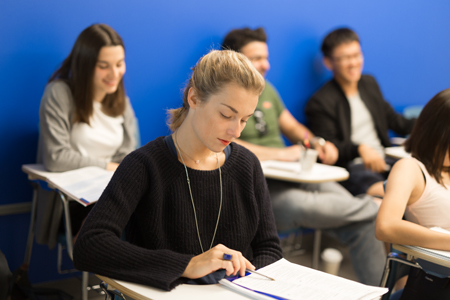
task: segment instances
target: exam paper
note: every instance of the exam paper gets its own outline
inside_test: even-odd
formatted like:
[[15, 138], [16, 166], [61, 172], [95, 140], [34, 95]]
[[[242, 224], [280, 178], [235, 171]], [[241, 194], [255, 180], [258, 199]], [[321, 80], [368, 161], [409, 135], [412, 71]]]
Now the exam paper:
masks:
[[284, 259], [282, 259], [274, 263], [258, 270], [258, 272], [274, 278], [275, 282], [254, 274], [234, 280], [232, 284], [239, 285], [256, 291], [260, 291], [269, 294], [288, 299], [317, 300], [325, 300], [332, 299], [336, 300], [363, 299], [377, 299], [389, 290], [386, 288], [374, 287], [361, 284], [357, 282], [346, 279], [292, 263]]

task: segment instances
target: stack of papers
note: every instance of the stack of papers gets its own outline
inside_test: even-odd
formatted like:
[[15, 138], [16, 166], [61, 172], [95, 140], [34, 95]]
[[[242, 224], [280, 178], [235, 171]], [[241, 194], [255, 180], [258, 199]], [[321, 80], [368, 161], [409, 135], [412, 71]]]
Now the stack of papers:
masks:
[[261, 299], [270, 300], [277, 299], [326, 300], [330, 299], [337, 300], [350, 300], [354, 299], [363, 300], [379, 299], [384, 294], [388, 292], [388, 288], [383, 288], [370, 286], [299, 265], [290, 262], [284, 259], [282, 259], [274, 263], [258, 270], [258, 272], [275, 279], [275, 282], [256, 274], [251, 274], [247, 276], [236, 279], [222, 279], [220, 283], [233, 290], [254, 299]]

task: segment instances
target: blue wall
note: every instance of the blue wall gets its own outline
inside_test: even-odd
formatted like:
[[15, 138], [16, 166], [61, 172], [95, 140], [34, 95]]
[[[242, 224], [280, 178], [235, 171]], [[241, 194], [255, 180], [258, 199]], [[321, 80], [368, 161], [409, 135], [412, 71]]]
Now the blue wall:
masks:
[[[449, 2], [445, 0], [427, 1], [397, 1], [323, 0], [313, 1], [291, 0], [269, 1], [222, 1], [194, 0], [190, 1], [88, 0], [69, 1], [51, 0], [2, 0], [0, 4], [0, 142], [0, 191], [0, 205], [31, 201], [31, 189], [24, 174], [20, 170], [21, 164], [34, 162], [36, 156], [38, 113], [39, 102], [46, 82], [53, 71], [69, 52], [77, 36], [86, 27], [96, 22], [108, 23], [120, 33], [126, 44], [127, 73], [125, 78], [127, 91], [139, 119], [142, 143], [169, 132], [165, 124], [165, 109], [180, 106], [181, 90], [190, 70], [200, 56], [219, 46], [223, 36], [232, 28], [264, 26], [269, 36], [270, 60], [272, 67], [267, 77], [278, 89], [288, 108], [300, 121], [304, 121], [303, 108], [307, 99], [330, 75], [321, 65], [321, 57], [318, 50], [321, 40], [327, 32], [338, 26], [350, 26], [360, 34], [365, 59], [365, 71], [376, 76], [387, 99], [399, 110], [410, 104], [423, 104], [439, 91], [449, 86], [450, 71]], [[5, 254], [13, 270], [22, 263], [29, 218], [29, 214], [0, 217], [0, 248]], [[35, 245], [31, 265], [31, 278], [34, 283], [57, 279], [55, 250], [50, 252], [43, 246]]]

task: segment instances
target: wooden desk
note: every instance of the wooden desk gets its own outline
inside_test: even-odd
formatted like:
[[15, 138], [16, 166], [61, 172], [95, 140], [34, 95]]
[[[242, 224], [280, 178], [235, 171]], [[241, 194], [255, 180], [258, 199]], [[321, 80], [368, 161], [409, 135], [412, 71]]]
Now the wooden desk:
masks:
[[341, 181], [345, 180], [350, 176], [347, 170], [341, 167], [325, 165], [316, 162], [310, 172], [301, 172], [300, 162], [286, 162], [280, 161], [268, 160], [266, 161], [262, 161], [261, 164], [265, 177], [267, 178], [303, 183], [317, 183], [331, 181]]
[[183, 284], [178, 286], [170, 292], [164, 291], [156, 288], [134, 283], [112, 279], [104, 276], [95, 275], [110, 286], [118, 290], [124, 294], [137, 300], [172, 300], [185, 299], [208, 300], [212, 299], [217, 300], [227, 300], [231, 299], [242, 300], [248, 300], [249, 298], [228, 289], [221, 284], [203, 285], [195, 285]]

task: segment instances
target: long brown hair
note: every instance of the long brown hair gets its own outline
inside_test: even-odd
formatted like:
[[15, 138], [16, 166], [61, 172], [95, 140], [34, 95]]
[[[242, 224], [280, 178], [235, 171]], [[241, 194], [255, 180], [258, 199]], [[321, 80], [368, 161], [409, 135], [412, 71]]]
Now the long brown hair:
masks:
[[[105, 24], [94, 24], [82, 31], [78, 37], [69, 55], [63, 62], [60, 68], [54, 72], [48, 81], [63, 80], [68, 84], [72, 93], [75, 105], [75, 114], [73, 117], [73, 122], [84, 122], [89, 124], [89, 119], [93, 112], [93, 76], [99, 53], [102, 47], [109, 46], [121, 46], [125, 49], [122, 39], [112, 28]], [[122, 78], [115, 93], [107, 94], [102, 102], [102, 109], [107, 115], [114, 116], [122, 115], [125, 109], [125, 91]]]
[[422, 162], [430, 175], [434, 177], [438, 183], [443, 184], [442, 177], [442, 172], [449, 169], [443, 166], [446, 154], [449, 153], [450, 147], [450, 88], [440, 92], [436, 95], [425, 105], [416, 122], [410, 136], [405, 143], [405, 150], [411, 152], [412, 156], [416, 158]]
[[264, 89], [265, 83], [264, 79], [261, 74], [257, 71], [250, 61], [243, 54], [230, 50], [213, 50], [199, 60], [194, 68], [192, 68], [192, 74], [184, 90], [183, 97], [183, 104], [181, 108], [168, 110], [169, 118], [168, 126], [173, 132], [182, 124], [189, 111], [188, 94], [190, 88], [194, 88], [200, 101], [207, 101], [210, 96], [219, 92], [226, 84], [233, 83], [250, 91], [254, 91], [256, 94], [260, 95]]

